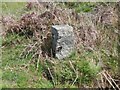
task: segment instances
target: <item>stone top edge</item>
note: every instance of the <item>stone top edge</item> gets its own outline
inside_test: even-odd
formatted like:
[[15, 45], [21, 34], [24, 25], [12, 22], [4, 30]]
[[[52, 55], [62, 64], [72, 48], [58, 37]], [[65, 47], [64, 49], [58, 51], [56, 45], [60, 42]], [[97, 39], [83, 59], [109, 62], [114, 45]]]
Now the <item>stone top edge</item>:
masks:
[[69, 29], [73, 29], [73, 27], [68, 25], [68, 24], [64, 25], [53, 25], [52, 28], [54, 28], [58, 30], [62, 30], [63, 28], [63, 30], [69, 28]]

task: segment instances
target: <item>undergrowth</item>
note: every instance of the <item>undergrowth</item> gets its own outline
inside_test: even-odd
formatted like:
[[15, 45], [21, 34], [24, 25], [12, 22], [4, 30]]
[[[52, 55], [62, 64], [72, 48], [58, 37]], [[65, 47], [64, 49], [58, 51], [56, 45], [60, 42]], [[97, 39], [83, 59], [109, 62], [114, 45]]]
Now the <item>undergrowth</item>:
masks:
[[[93, 18], [97, 21], [93, 24], [89, 16], [84, 16], [87, 14], [82, 14], [79, 16], [76, 12], [78, 13], [84, 12], [88, 12], [92, 11], [96, 4], [97, 3], [64, 3], [66, 9], [66, 6], [68, 10], [63, 10], [63, 11], [58, 8], [49, 8], [49, 4], [54, 6], [54, 4], [44, 3], [43, 6], [35, 3], [32, 4], [30, 3], [27, 4], [27, 8], [25, 7], [26, 3], [17, 4], [19, 3], [12, 3], [14, 7], [11, 7], [11, 3], [3, 3], [3, 14], [7, 15], [8, 13], [12, 13], [18, 16], [17, 21], [16, 19], [12, 20], [8, 20], [7, 25], [3, 16], [3, 20], [6, 28], [4, 37], [2, 41], [2, 69], [3, 77], [2, 75], [3, 82], [2, 87], [5, 88], [10, 88], [8, 87], [14, 88], [18, 87], [23, 88], [27, 87], [32, 88], [30, 87], [43, 88], [51, 88], [55, 87], [58, 88], [65, 87], [63, 88], [92, 87], [100, 87], [96, 83], [100, 82], [102, 77], [105, 81], [110, 79], [103, 77], [105, 75], [104, 70], [108, 71], [113, 76], [118, 75], [118, 65], [117, 42], [118, 36], [117, 38], [116, 27], [106, 28], [112, 25], [108, 22], [109, 18], [108, 17], [106, 21], [101, 19], [99, 23], [96, 18]], [[78, 40], [78, 44], [81, 43], [71, 55], [63, 60], [59, 60], [48, 55], [48, 49], [51, 49], [49, 40], [51, 36], [50, 30], [50, 26], [56, 24], [65, 24], [68, 23], [73, 26], [78, 37], [76, 41]], [[101, 6], [100, 8], [101, 12], [96, 14], [97, 19], [99, 15], [102, 17], [106, 16], [106, 13], [109, 13], [109, 9], [105, 12], [106, 8], [102, 13]], [[71, 7], [75, 9], [75, 12], [70, 13], [68, 8], [72, 8]], [[100, 83], [102, 88], [102, 84], [106, 84], [106, 87], [110, 87], [106, 83], [106, 81]], [[22, 6], [21, 11], [19, 14], [16, 10], [20, 7]], [[103, 25], [103, 26], [99, 27], [98, 23]], [[95, 24], [97, 24], [97, 28], [94, 27]], [[46, 10], [43, 13], [42, 9]], [[83, 21], [81, 17], [85, 19]], [[97, 35], [96, 32], [100, 32]], [[70, 15], [68, 15], [68, 11], [69, 12]], [[21, 15], [24, 13], [23, 17]], [[104, 25], [104, 21], [106, 25]], [[47, 10], [50, 9], [51, 11]], [[13, 21], [13, 23], [10, 22]], [[77, 24], [80, 23], [80, 25]], [[1, 38], [0, 41], [1, 44]]]

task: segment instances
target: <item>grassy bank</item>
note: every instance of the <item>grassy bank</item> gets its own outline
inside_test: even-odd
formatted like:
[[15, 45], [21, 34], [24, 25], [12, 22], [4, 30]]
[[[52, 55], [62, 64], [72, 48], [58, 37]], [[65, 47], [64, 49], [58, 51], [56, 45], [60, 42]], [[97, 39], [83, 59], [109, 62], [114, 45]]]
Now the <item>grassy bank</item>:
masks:
[[[2, 45], [2, 65], [0, 75], [2, 75], [2, 85], [0, 85], [4, 88], [28, 88], [52, 88], [54, 87], [59, 88], [68, 87], [66, 88], [91, 87], [99, 87], [95, 84], [101, 79], [100, 73], [104, 70], [109, 71], [110, 75], [114, 77], [118, 75], [118, 59], [116, 51], [117, 47], [117, 34], [114, 34], [114, 29], [115, 28], [107, 30], [109, 29], [100, 28], [102, 34], [103, 42], [101, 39], [101, 42], [94, 51], [84, 50], [84, 48], [80, 47], [81, 52], [80, 53], [76, 52], [76, 51], [71, 54], [71, 56], [62, 61], [58, 60], [54, 58], [51, 59], [47, 58], [43, 60], [44, 59], [36, 58], [32, 59], [34, 51], [33, 52], [28, 54], [26, 52], [23, 56], [25, 57], [21, 57], [21, 53], [25, 50], [26, 46], [32, 43], [33, 43], [34, 37], [26, 37], [25, 35], [21, 35], [14, 33], [7, 33], [3, 40], [0, 37], [0, 42]], [[14, 15], [17, 20], [24, 14], [32, 11], [36, 9], [31, 10], [27, 10], [25, 6], [26, 6], [26, 3], [19, 3], [15, 2], [17, 3], [2, 3], [2, 15], [7, 16], [11, 15], [10, 16]], [[79, 13], [84, 12], [86, 13], [92, 11], [95, 7], [96, 3], [68, 3], [64, 3], [65, 7], [63, 6], [65, 8], [70, 8], [75, 9], [75, 11]], [[106, 81], [106, 78], [102, 78], [105, 79]], [[109, 37], [112, 36], [112, 38]]]

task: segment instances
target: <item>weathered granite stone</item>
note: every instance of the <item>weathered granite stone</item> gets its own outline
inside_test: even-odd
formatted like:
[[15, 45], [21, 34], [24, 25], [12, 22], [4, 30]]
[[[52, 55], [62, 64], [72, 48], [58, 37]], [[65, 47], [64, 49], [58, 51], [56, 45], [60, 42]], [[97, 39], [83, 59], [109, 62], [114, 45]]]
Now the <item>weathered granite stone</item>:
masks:
[[53, 55], [59, 59], [62, 59], [69, 56], [73, 51], [74, 49], [74, 36], [73, 27], [72, 27], [68, 25], [53, 25], [51, 31], [52, 29], [52, 35], [53, 39], [52, 37], [52, 43]]

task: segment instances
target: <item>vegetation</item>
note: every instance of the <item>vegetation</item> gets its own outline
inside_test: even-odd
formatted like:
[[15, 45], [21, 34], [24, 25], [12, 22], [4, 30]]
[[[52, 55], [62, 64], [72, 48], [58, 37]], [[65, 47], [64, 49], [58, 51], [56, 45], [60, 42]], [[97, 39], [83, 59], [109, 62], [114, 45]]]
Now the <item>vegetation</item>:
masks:
[[92, 2], [84, 3], [86, 2], [79, 2], [81, 3], [75, 2], [77, 3], [73, 2], [74, 3], [68, 2], [70, 3], [65, 3], [65, 6], [72, 9], [72, 8], [76, 9], [74, 10], [79, 13], [80, 12], [88, 12], [92, 11], [95, 6], [96, 3]]
[[[106, 11], [107, 13], [108, 8], [112, 9], [115, 4], [103, 3], [61, 3], [56, 5], [56, 9], [51, 8], [50, 5], [55, 5], [54, 3], [52, 4], [46, 3], [42, 4], [34, 3], [20, 3], [14, 2], [16, 3], [2, 3], [2, 22], [4, 30], [2, 33], [2, 40], [0, 37], [0, 41], [2, 50], [2, 66], [0, 71], [0, 75], [2, 75], [2, 86], [0, 83], [0, 87], [5, 88], [24, 88], [26, 87], [31, 88], [35, 87], [36, 88], [52, 88], [54, 87], [59, 88], [63, 87], [64, 88], [80, 88], [85, 87], [83, 88], [96, 87], [103, 88], [107, 87], [114, 88], [114, 87], [118, 88], [119, 83], [118, 62], [118, 51], [117, 53], [118, 36], [117, 38], [118, 32], [116, 22], [112, 23], [112, 25], [108, 22], [110, 18], [105, 19], [106, 21], [97, 22], [97, 18]], [[90, 26], [91, 19], [89, 19], [89, 16], [83, 16], [94, 11], [97, 7], [98, 11], [95, 17], [96, 21], [91, 25], [96, 25], [97, 30], [99, 33], [99, 37], [97, 37], [96, 41], [93, 40], [90, 42], [84, 41], [84, 37], [89, 41], [89, 37], [83, 36], [79, 36], [78, 40], [82, 38], [83, 41], [88, 43], [87, 45], [79, 44], [76, 48], [75, 52], [72, 53], [70, 57], [68, 57], [63, 60], [58, 60], [49, 55], [50, 49], [50, 38], [51, 37], [47, 35], [50, 33], [50, 26], [54, 24], [64, 24], [68, 23], [73, 26], [77, 28], [75, 33], [79, 34], [79, 28], [82, 27], [84, 31], [86, 29], [87, 33], [82, 33], [89, 36], [90, 32], [95, 33], [91, 30]], [[58, 17], [64, 22], [54, 20], [54, 15], [48, 12], [46, 12], [49, 8], [51, 11], [56, 11], [56, 17]], [[74, 19], [78, 13], [83, 17], [85, 17], [86, 20], [80, 21]], [[68, 14], [70, 7], [73, 11], [74, 16]], [[58, 11], [61, 6], [63, 10], [63, 8], [67, 8], [68, 11]], [[84, 23], [79, 25], [78, 26], [77, 22]], [[91, 47], [90, 47], [91, 43], [96, 43]], [[84, 46], [88, 46], [93, 49], [87, 48]], [[36, 32], [40, 34], [37, 36]], [[66, 18], [69, 17], [70, 21]], [[102, 15], [101, 18], [105, 18]], [[112, 79], [108, 78], [112, 76]], [[101, 9], [101, 8], [103, 9], [103, 13]], [[114, 21], [117, 19], [115, 17]], [[47, 38], [47, 41], [44, 40]], [[43, 32], [44, 30], [45, 28], [45, 32]], [[92, 34], [95, 35], [97, 34]]]

